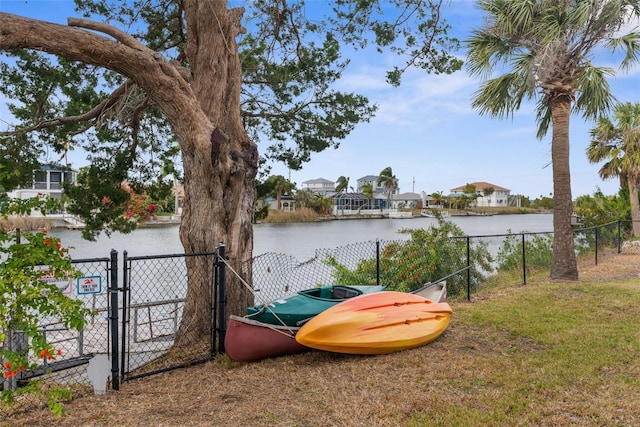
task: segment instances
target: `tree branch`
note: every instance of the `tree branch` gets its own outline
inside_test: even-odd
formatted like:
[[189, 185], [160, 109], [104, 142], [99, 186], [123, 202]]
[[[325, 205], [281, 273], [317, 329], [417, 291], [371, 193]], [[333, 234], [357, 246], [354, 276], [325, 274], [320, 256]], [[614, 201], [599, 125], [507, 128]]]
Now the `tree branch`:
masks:
[[158, 54], [147, 47], [128, 34], [117, 29], [107, 24], [84, 19], [78, 18], [68, 18], [68, 26], [88, 29], [103, 33], [111, 36], [118, 41], [131, 48], [145, 51], [154, 56]]
[[[146, 92], [150, 99], [163, 113], [175, 131], [177, 139], [184, 145], [193, 142], [186, 136], [192, 133], [195, 126], [206, 124], [203, 133], [211, 133], [210, 121], [198, 103], [193, 89], [176, 68], [159, 54], [126, 37], [121, 37], [116, 29], [111, 30], [103, 24], [93, 25], [84, 21], [76, 22], [100, 30], [117, 37], [119, 41], [114, 41], [108, 38], [83, 29], [60, 25], [0, 12], [0, 50], [23, 49], [35, 49], [55, 55], [63, 56], [70, 60], [103, 67], [119, 73], [130, 79]], [[189, 117], [185, 121], [185, 112], [190, 112]]]
[[[13, 131], [6, 131], [0, 132], [0, 136], [8, 136], [35, 131], [37, 130], [59, 126], [65, 124], [92, 120], [98, 118], [109, 108], [113, 106], [135, 86], [134, 81], [128, 80], [114, 91], [110, 96], [90, 110], [82, 114], [73, 116], [61, 117], [39, 122], [30, 126], [20, 127]], [[85, 130], [91, 126], [83, 128]]]

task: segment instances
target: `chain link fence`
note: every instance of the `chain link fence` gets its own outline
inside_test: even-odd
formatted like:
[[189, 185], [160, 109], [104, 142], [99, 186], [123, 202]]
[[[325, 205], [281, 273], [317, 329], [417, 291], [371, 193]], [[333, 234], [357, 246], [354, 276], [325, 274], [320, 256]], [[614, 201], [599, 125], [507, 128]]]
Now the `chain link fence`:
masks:
[[[94, 355], [102, 353], [109, 354], [109, 303], [108, 292], [110, 281], [110, 258], [100, 258], [98, 259], [78, 259], [71, 263], [83, 276], [57, 284], [62, 292], [70, 298], [83, 301], [84, 306], [90, 309], [93, 314], [80, 332], [66, 328], [60, 320], [54, 317], [46, 318], [40, 328], [47, 342], [60, 351], [51, 362], [46, 358], [36, 360], [36, 355], [31, 354], [29, 362], [37, 365], [37, 369], [20, 371], [16, 377], [3, 379], [1, 390], [16, 390], [18, 404], [8, 408], [0, 400], [0, 413], [18, 411], [47, 405], [47, 392], [54, 388], [71, 389], [74, 395], [92, 392], [93, 387], [87, 372], [87, 365]], [[28, 346], [24, 335], [17, 331], [8, 331], [9, 338], [5, 344], [9, 350], [18, 352], [26, 350]], [[28, 392], [19, 393], [23, 389]], [[32, 392], [38, 389], [42, 392]]]
[[[41, 381], [44, 389], [52, 385], [70, 388], [75, 395], [93, 392], [92, 384], [87, 375], [87, 365], [94, 355], [103, 354], [116, 361], [117, 380], [127, 380], [211, 360], [216, 354], [214, 277], [216, 268], [216, 253], [135, 257], [128, 257], [125, 251], [121, 268], [112, 258], [73, 261], [75, 266], [84, 276], [69, 282], [63, 290], [69, 297], [82, 300], [93, 314], [81, 332], [68, 331], [55, 318], [47, 319], [42, 326], [42, 333], [53, 346], [62, 350], [62, 355], [51, 362], [44, 361], [36, 370], [20, 372], [13, 383], [5, 381], [1, 383], [3, 389], [20, 389], [30, 383]], [[536, 269], [547, 269], [551, 266], [553, 233], [519, 233], [502, 235], [454, 237], [426, 245], [411, 240], [367, 241], [330, 249], [317, 249], [312, 259], [302, 262], [292, 256], [275, 253], [260, 254], [252, 260], [252, 282], [256, 304], [266, 303], [315, 286], [334, 284], [352, 285], [379, 284], [405, 291], [419, 288], [428, 282], [447, 281], [448, 296], [470, 297], [485, 277], [499, 270], [522, 271], [522, 284], [526, 284], [527, 275]], [[618, 221], [600, 226], [575, 230], [576, 254], [583, 259], [597, 264], [599, 257], [620, 251], [622, 241], [628, 239], [631, 227], [631, 221]], [[209, 339], [198, 341], [198, 346], [181, 345], [179, 349], [174, 348], [175, 339], [180, 334], [190, 280], [208, 284], [197, 298], [206, 302], [205, 306], [212, 311]], [[0, 401], [0, 414], [7, 411], [18, 411], [46, 404], [44, 395], [26, 393], [19, 396], [19, 405], [9, 408]], [[121, 309], [115, 324], [110, 316], [114, 300]], [[13, 335], [3, 345], [27, 345]], [[121, 284], [113, 283], [113, 270], [122, 271]], [[119, 338], [115, 345], [112, 338], [117, 331]]]

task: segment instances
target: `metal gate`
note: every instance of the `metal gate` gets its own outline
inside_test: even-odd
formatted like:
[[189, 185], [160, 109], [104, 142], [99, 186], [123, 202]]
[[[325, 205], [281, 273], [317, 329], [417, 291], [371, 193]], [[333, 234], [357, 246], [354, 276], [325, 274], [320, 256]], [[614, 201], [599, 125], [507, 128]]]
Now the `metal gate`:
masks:
[[[215, 357], [216, 351], [215, 310], [217, 296], [215, 283], [219, 266], [217, 262], [219, 251], [204, 253], [129, 257], [126, 250], [123, 254], [123, 278], [119, 301], [121, 306], [119, 326], [121, 331], [120, 344], [120, 379], [125, 381], [208, 361]], [[196, 296], [200, 298], [208, 298], [212, 321], [209, 340], [199, 340], [197, 344], [174, 349], [173, 345], [181, 323], [188, 286], [188, 273], [196, 280], [209, 282], [210, 286], [204, 286], [208, 295]]]

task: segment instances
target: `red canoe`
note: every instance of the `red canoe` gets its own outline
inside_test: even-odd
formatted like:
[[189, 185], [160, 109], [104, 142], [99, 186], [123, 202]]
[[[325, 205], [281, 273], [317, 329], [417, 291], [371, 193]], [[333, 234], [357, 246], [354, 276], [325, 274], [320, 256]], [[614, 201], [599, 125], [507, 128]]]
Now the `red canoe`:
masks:
[[360, 354], [384, 354], [416, 347], [429, 343], [441, 335], [448, 326], [452, 312], [451, 308], [446, 302], [437, 303], [415, 294], [388, 291], [359, 296], [345, 301], [321, 313], [302, 326], [295, 336], [298, 343], [316, 349], [341, 353]]
[[310, 349], [296, 342], [294, 336], [300, 328], [267, 324], [246, 318], [231, 315], [229, 319], [225, 337], [225, 353], [233, 360], [243, 362], [247, 362], [280, 355], [295, 353]]

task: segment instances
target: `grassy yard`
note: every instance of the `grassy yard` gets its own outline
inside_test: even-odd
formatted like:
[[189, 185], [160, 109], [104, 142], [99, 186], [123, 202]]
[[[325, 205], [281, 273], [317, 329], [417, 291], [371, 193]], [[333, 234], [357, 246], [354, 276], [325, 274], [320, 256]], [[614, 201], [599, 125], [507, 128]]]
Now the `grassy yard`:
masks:
[[640, 426], [640, 255], [607, 255], [597, 266], [585, 265], [580, 268], [581, 281], [569, 283], [550, 282], [545, 276], [529, 277], [525, 287], [516, 279], [502, 278], [474, 296], [472, 301], [449, 301], [454, 311], [449, 329], [438, 340], [421, 348], [383, 356], [368, 357], [333, 354], [316, 351], [246, 364], [231, 363], [224, 355], [210, 363], [122, 384], [120, 391], [103, 396], [81, 396], [66, 405], [66, 415], [57, 420], [44, 409], [20, 413], [0, 421], [1, 425], [121, 426], [466, 426]]

